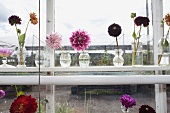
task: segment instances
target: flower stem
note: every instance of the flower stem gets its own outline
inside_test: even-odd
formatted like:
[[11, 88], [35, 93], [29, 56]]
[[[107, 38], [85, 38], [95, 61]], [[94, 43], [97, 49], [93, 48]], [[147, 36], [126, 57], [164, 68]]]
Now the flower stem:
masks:
[[27, 25], [25, 32], [25, 36], [28, 28], [28, 27], [30, 20], [29, 20], [27, 24]]
[[116, 46], [118, 51], [118, 55], [119, 57], [119, 52], [118, 43], [117, 36], [116, 38]]

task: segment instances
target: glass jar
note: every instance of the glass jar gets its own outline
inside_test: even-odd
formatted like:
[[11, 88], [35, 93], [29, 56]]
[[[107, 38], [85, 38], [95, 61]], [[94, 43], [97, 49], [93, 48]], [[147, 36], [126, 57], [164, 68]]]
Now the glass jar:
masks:
[[123, 56], [122, 58], [123, 53], [122, 49], [115, 49], [114, 51], [114, 55], [115, 55], [113, 59], [113, 65], [116, 66], [123, 66], [124, 62]]
[[35, 59], [35, 63], [36, 67], [39, 67], [40, 64], [40, 67], [46, 67], [46, 63], [47, 59], [46, 54], [44, 50], [40, 50], [40, 54], [39, 56], [39, 51], [36, 52]]
[[61, 67], [69, 67], [71, 63], [71, 56], [69, 52], [65, 51], [61, 53], [60, 58], [60, 63]]
[[169, 45], [164, 45], [164, 48], [162, 45], [163, 42], [165, 44], [164, 40], [165, 41], [168, 41], [166, 43], [169, 43], [168, 40], [165, 40], [165, 37], [161, 38], [158, 42], [158, 65], [163, 66], [169, 66], [169, 62], [170, 58], [169, 60], [170, 55], [169, 50]]
[[138, 43], [136, 42], [137, 43], [132, 42], [132, 66], [137, 66], [138, 67], [143, 66], [143, 49], [142, 51], [143, 47], [142, 42], [139, 41]]
[[82, 51], [79, 56], [79, 63], [80, 67], [85, 67], [89, 66], [90, 61], [90, 57], [88, 52], [86, 51]]

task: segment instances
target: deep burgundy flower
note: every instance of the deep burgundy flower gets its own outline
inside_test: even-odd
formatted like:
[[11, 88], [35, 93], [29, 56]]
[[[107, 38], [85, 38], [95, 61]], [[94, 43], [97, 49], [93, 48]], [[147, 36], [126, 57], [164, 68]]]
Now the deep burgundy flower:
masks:
[[153, 108], [148, 105], [142, 105], [139, 109], [139, 113], [156, 113], [156, 112]]
[[142, 26], [147, 27], [148, 26], [150, 21], [148, 17], [145, 17], [139, 16], [135, 18], [134, 23], [138, 26], [144, 25]]
[[0, 99], [4, 97], [5, 95], [5, 91], [1, 90], [0, 91]]
[[131, 108], [131, 107], [136, 105], [136, 103], [135, 99], [130, 96], [130, 95], [125, 94], [123, 95], [122, 96], [120, 99], [121, 104], [122, 102], [122, 107], [123, 105], [126, 109]]
[[10, 109], [10, 113], [35, 113], [38, 106], [37, 105], [36, 99], [31, 97], [31, 95], [29, 96], [22, 95], [20, 96], [15, 100], [14, 101], [11, 106]]
[[22, 22], [21, 18], [18, 17], [20, 16], [13, 15], [8, 18], [9, 22], [9, 25], [10, 23], [12, 27], [14, 24], [21, 24], [21, 20]]
[[78, 30], [74, 32], [73, 31], [71, 38], [70, 36], [70, 41], [71, 45], [74, 49], [79, 51], [80, 50], [85, 50], [88, 46], [90, 42], [90, 38], [86, 31], [82, 30]]
[[121, 26], [120, 25], [113, 23], [115, 24], [113, 24], [108, 27], [108, 32], [110, 36], [116, 37], [120, 35], [121, 33]]

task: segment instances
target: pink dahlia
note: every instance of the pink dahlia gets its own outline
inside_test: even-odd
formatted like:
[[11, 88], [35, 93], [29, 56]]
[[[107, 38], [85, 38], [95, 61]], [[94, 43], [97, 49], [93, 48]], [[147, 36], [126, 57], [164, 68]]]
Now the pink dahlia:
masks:
[[79, 51], [80, 50], [85, 50], [88, 46], [90, 42], [90, 38], [88, 34], [86, 34], [88, 33], [82, 30], [78, 30], [74, 32], [73, 31], [71, 38], [70, 36], [70, 41], [71, 45], [74, 49]]
[[1, 48], [0, 51], [0, 56], [3, 57], [9, 57], [12, 53], [13, 51], [7, 48]]
[[61, 37], [63, 37], [57, 33], [53, 32], [51, 32], [50, 35], [47, 35], [46, 40], [47, 45], [51, 48], [53, 49], [57, 49], [61, 47], [61, 43], [62, 39]]

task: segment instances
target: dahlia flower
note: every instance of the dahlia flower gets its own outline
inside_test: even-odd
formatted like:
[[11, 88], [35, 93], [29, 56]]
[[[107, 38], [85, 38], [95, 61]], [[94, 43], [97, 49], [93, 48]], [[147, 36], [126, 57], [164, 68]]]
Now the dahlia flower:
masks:
[[13, 51], [7, 48], [0, 48], [0, 56], [3, 57], [9, 57], [12, 53]]
[[123, 105], [126, 109], [127, 111], [127, 109], [132, 107], [136, 105], [136, 103], [135, 99], [130, 96], [130, 95], [125, 94], [123, 95], [122, 96], [120, 99], [121, 104], [122, 102], [122, 107]]
[[70, 41], [71, 45], [74, 49], [80, 51], [78, 50], [82, 50], [82, 51], [86, 49], [88, 46], [90, 42], [91, 41], [89, 36], [86, 31], [82, 30], [78, 30], [74, 32], [73, 31], [71, 38], [70, 36]]
[[51, 32], [48, 36], [47, 34], [46, 41], [46, 43], [49, 47], [53, 49], [57, 49], [61, 47], [61, 43], [62, 39], [61, 37], [63, 37], [56, 32], [55, 34], [55, 32]]
[[120, 25], [113, 23], [115, 24], [110, 25], [108, 28], [108, 32], [110, 36], [116, 37], [116, 45], [118, 52], [118, 57], [119, 55], [119, 50], [118, 45], [118, 41], [117, 37], [120, 35], [122, 30]]
[[9, 110], [10, 110], [10, 113], [35, 113], [37, 109], [38, 106], [37, 105], [36, 99], [31, 97], [31, 94], [30, 96], [22, 95], [18, 97], [17, 97], [16, 101], [15, 99], [11, 106]]
[[156, 111], [151, 107], [147, 105], [142, 105], [139, 109], [139, 113], [156, 113]]
[[25, 31], [22, 35], [21, 32], [21, 31], [22, 30], [18, 29], [17, 25], [21, 24], [21, 20], [22, 21], [20, 17], [15, 15], [10, 16], [8, 19], [9, 23], [11, 26], [15, 25], [18, 39], [20, 48], [24, 46], [26, 34], [28, 27], [28, 26], [30, 22], [34, 25], [36, 25], [38, 22], [38, 18], [37, 18], [35, 13], [33, 12], [29, 14], [30, 16], [30, 17], [27, 24]]
[[0, 99], [4, 97], [5, 95], [5, 91], [1, 90], [0, 91]]

